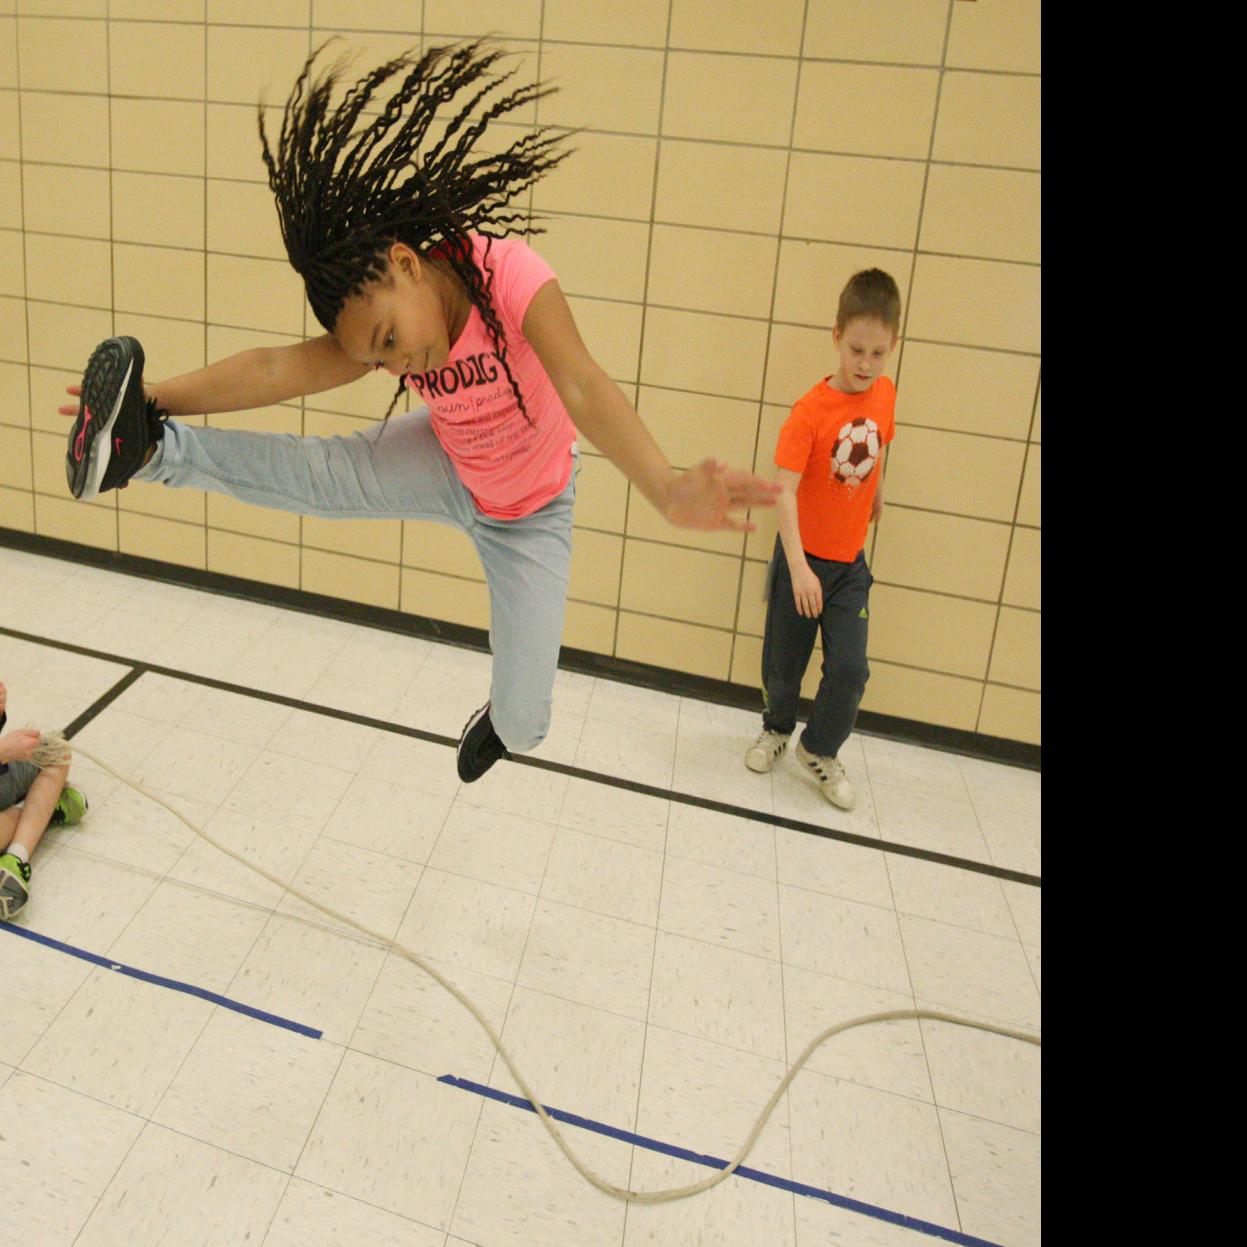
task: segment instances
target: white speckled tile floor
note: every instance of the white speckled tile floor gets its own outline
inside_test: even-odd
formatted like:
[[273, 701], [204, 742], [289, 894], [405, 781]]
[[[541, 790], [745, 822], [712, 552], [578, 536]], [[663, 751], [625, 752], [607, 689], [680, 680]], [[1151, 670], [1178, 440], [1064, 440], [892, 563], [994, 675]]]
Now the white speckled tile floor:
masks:
[[[860, 734], [845, 749], [860, 806], [843, 818], [811, 789], [788, 757], [771, 777], [750, 775], [741, 762], [756, 716], [573, 673], [560, 674], [551, 737], [537, 755], [599, 778], [502, 762], [476, 786], [458, 784], [451, 747], [335, 717], [339, 710], [454, 738], [487, 689], [487, 660], [477, 653], [0, 548], [0, 625], [41, 639], [0, 638], [0, 677], [9, 687], [10, 726], [65, 727], [143, 662], [247, 687], [255, 697], [147, 671], [84, 727], [78, 740], [262, 866], [424, 955], [482, 1006], [545, 1103], [628, 1134], [710, 1156], [731, 1156], [804, 1043], [834, 1021], [878, 1009], [925, 1006], [1039, 1031], [1039, 888], [906, 853], [905, 846], [1037, 875], [1040, 858], [1039, 774]], [[452, 997], [388, 949], [293, 899], [205, 845], [166, 811], [79, 758], [72, 773], [92, 804], [82, 828], [49, 831], [35, 856], [30, 904], [0, 935], [6, 975], [0, 1015], [0, 1200], [20, 1242], [57, 1244], [463, 1247], [824, 1247], [915, 1247], [940, 1240], [904, 1218], [946, 1228], [954, 1242], [1030, 1247], [1040, 1242], [1040, 1052], [1030, 1045], [928, 1021], [857, 1029], [819, 1051], [790, 1088], [747, 1162], [786, 1186], [733, 1177], [710, 1193], [659, 1206], [626, 1205], [594, 1190], [569, 1167], [531, 1112], [437, 1079], [447, 1073], [501, 1094], [515, 1086], [486, 1036]], [[712, 1171], [614, 1135], [565, 1126], [572, 1147], [611, 1181], [650, 1189], [700, 1180]], [[879, 840], [878, 849], [775, 826], [776, 815]], [[799, 1193], [802, 1183], [860, 1202], [858, 1211]], [[680, 793], [738, 805], [733, 816], [683, 802]], [[611, 777], [672, 791], [670, 799], [611, 785]], [[276, 704], [263, 693], [304, 700], [327, 713]], [[67, 652], [60, 642], [101, 651], [109, 660]]]

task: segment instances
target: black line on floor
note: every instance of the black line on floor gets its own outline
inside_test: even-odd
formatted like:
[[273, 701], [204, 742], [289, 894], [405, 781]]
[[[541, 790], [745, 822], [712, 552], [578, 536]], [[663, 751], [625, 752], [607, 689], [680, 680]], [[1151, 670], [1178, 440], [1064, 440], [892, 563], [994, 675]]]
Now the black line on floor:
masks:
[[[645, 795], [858, 846], [956, 868], [1004, 880], [1041, 888], [1041, 877], [982, 862], [796, 820], [775, 814], [582, 769], [571, 765], [525, 755], [510, 755], [511, 762]], [[87, 721], [145, 673], [155, 674], [356, 724], [453, 748], [458, 744], [457, 738], [306, 701], [193, 673], [96, 651], [89, 648], [40, 637], [0, 625], [0, 635], [68, 651], [72, 653], [134, 668], [97, 709], [93, 707], [78, 718]]]
[[138, 680], [145, 673], [145, 664], [136, 664], [134, 668], [103, 694], [82, 713], [63, 729], [64, 736], [71, 739]]
[[[489, 654], [487, 630], [401, 611], [179, 565], [132, 554], [123, 554], [61, 539], [0, 527], [0, 546], [25, 552], [253, 603], [259, 603]], [[613, 681], [761, 713], [761, 690], [726, 680], [692, 674], [624, 658], [562, 646], [558, 668], [591, 676], [603, 676]], [[1040, 771], [1042, 751], [1039, 745], [868, 710], [859, 710], [855, 731], [945, 752]], [[802, 697], [798, 717], [807, 717], [813, 703]]]

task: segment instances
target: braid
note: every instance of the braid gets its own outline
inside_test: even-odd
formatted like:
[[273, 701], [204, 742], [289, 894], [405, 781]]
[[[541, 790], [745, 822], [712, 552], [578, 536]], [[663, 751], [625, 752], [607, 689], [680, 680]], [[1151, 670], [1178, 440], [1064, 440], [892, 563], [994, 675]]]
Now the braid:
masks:
[[[525, 418], [529, 418], [518, 383], [509, 366], [503, 329], [491, 299], [492, 271], [473, 262], [469, 234], [484, 235], [487, 260], [491, 239], [541, 232], [513, 202], [570, 153], [559, 148], [562, 136], [544, 125], [523, 135], [503, 151], [485, 154], [475, 148], [493, 121], [554, 91], [537, 82], [497, 95], [515, 72], [491, 72], [504, 53], [485, 50], [478, 41], [431, 48], [417, 59], [409, 53], [377, 66], [348, 89], [336, 106], [330, 101], [345, 66], [341, 60], [314, 80], [311, 67], [325, 45], [309, 56], [288, 98], [274, 150], [270, 146], [261, 103], [258, 120], [263, 154], [289, 261], [304, 281], [308, 299], [319, 323], [330, 333], [345, 302], [386, 271], [388, 247], [397, 241], [443, 264], [463, 283], [471, 304], [477, 308]], [[399, 85], [376, 117], [360, 120], [366, 108], [392, 79]], [[436, 115], [464, 92], [470, 93], [448, 122]], [[430, 135], [436, 121], [445, 126], [438, 135]], [[390, 412], [405, 389], [401, 380]]]

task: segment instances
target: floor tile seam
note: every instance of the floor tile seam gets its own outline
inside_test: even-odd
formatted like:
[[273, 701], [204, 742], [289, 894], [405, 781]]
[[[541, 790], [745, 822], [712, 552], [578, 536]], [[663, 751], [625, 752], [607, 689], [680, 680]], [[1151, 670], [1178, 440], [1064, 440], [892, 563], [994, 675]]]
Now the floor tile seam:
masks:
[[[915, 1008], [946, 1012], [953, 1015], [1025, 1032], [1037, 1039], [1041, 1039], [1042, 1032], [1040, 1024], [1026, 1019], [1019, 1014], [1008, 1015], [1002, 1012], [987, 1012], [979, 1005], [970, 1005], [963, 1001], [940, 999], [935, 993], [915, 991]], [[1009, 1037], [998, 1036], [1003, 1040]]]
[[[784, 1064], [788, 1066], [787, 1058], [791, 1050], [789, 1031], [789, 1010], [787, 994], [787, 978], [782, 935], [780, 886], [779, 879], [779, 854], [777, 828], [771, 826], [772, 846], [776, 864], [776, 876], [774, 882], [776, 925], [776, 938], [780, 964], [779, 984]], [[795, 1170], [795, 1159], [793, 1151], [791, 1098], [786, 1092], [783, 1098], [784, 1120], [787, 1131], [788, 1171], [792, 1175]], [[793, 1227], [794, 1245], [796, 1240], [796, 1212], [795, 1207], [796, 1195], [795, 1190], [792, 1195], [791, 1223]]]
[[1041, 948], [1037, 945], [1029, 945], [1024, 942], [1023, 947], [1028, 972], [1033, 983], [1038, 997], [1042, 1000], [1041, 993], [1040, 980], [1036, 975], [1035, 968], [1031, 957], [1027, 954], [1027, 950], [1033, 950], [1036, 957], [1041, 957]]
[[147, 1117], [149, 1122], [159, 1125], [164, 1125], [156, 1120], [160, 1109], [174, 1084], [189, 1060], [192, 1053], [202, 1039], [208, 1027], [220, 1009], [220, 1005], [215, 1004], [207, 1013], [197, 1035], [186, 1048], [182, 1059], [178, 1064], [177, 1068], [168, 1080]]
[[[780, 902], [779, 916], [781, 956], [781, 984], [787, 980], [783, 970], [789, 966], [795, 969], [817, 974], [860, 986], [866, 986], [876, 990], [885, 991], [903, 998], [908, 997], [911, 1002], [915, 1001], [911, 972], [906, 958], [906, 975], [910, 988], [909, 992], [898, 992], [895, 987], [866, 982], [861, 979], [850, 978], [840, 975], [827, 975], [826, 971], [814, 966], [801, 964], [788, 955], [784, 955], [783, 944], [784, 926], [783, 887], [793, 887], [777, 880], [777, 890]], [[900, 937], [899, 920], [895, 909], [887, 910], [880, 906], [870, 905], [881, 913], [890, 913], [896, 923], [898, 937]], [[785, 1055], [789, 1050], [786, 1036], [787, 1018], [787, 1010], [785, 1005]], [[812, 895], [830, 895], [825, 893], [814, 892], [808, 889], [795, 889], [799, 891], [808, 891]], [[900, 940], [902, 956], [905, 956], [903, 936]], [[855, 904], [869, 904], [866, 902], [854, 901]], [[891, 885], [889, 875], [889, 890]]]
[[906, 786], [875, 778], [869, 781], [873, 805], [878, 814], [880, 803], [878, 794], [883, 793], [884, 798], [906, 798], [925, 801], [933, 799], [957, 804], [975, 812], [975, 804], [968, 795], [959, 796], [931, 785], [920, 785]]
[[[801, 884], [791, 883], [780, 877], [777, 882], [782, 911], [783, 889], [787, 888], [794, 892], [815, 896], [861, 906], [897, 917], [904, 912], [896, 907], [895, 903], [890, 907], [875, 902], [831, 892]], [[891, 892], [891, 882], [889, 876], [889, 889]], [[939, 920], [927, 919], [934, 922]], [[950, 926], [955, 924], [941, 924]]]
[[[147, 895], [109, 945], [105, 955], [111, 955], [112, 951], [163, 885], [170, 884], [183, 887], [187, 890], [203, 893], [207, 890], [171, 877], [173, 872], [179, 866], [199, 837], [192, 835], [179, 853], [162, 874], [152, 871], [148, 871], [128, 863], [114, 863], [128, 868], [134, 873], [145, 874], [158, 880]], [[223, 990], [217, 994], [224, 996], [228, 996], [239, 971], [262, 934], [267, 924], [267, 919], [258, 929], [250, 947], [240, 960], [237, 967]], [[65, 845], [66, 849], [74, 846]], [[255, 906], [262, 911], [263, 907]], [[113, 861], [112, 857], [105, 860]], [[214, 1012], [219, 1006], [214, 1006]]]
[[678, 728], [670, 731], [664, 728], [654, 727], [644, 723], [638, 723], [622, 718], [600, 713], [594, 714], [590, 707], [582, 717], [586, 723], [591, 720], [597, 723], [602, 723], [612, 727], [625, 728], [665, 739], [670, 739], [673, 745], [678, 742]]
[[391, 862], [424, 868], [428, 867], [430, 863], [427, 859], [423, 861], [414, 858], [406, 857], [388, 850], [366, 846], [362, 846], [352, 841], [341, 839], [327, 831], [321, 831], [317, 836], [317, 841], [329, 841], [335, 848], [335, 852], [339, 848], [347, 852], [363, 849], [367, 852], [386, 858]]
[[[72, 853], [106, 862], [135, 873], [157, 880], [157, 887], [162, 883], [167, 883], [178, 888], [212, 898], [223, 900], [263, 915], [270, 916], [276, 912], [276, 906], [266, 906], [260, 902], [210, 888], [173, 875], [173, 871], [181, 861], [186, 852], [197, 840], [192, 838], [166, 873], [162, 875], [147, 869], [140, 865], [80, 847], [76, 844], [63, 843], [60, 847]], [[368, 942], [361, 938], [361, 942]]]
[[938, 999], [935, 994], [918, 990], [915, 994], [918, 1008], [942, 1012], [948, 1012], [972, 1022], [979, 1022], [995, 1026], [1002, 1026], [1024, 1032], [1036, 1039], [1042, 1039], [1042, 1027], [1040, 1022], [1033, 1023], [1015, 1018], [1011, 1019], [983, 1009], [981, 1006]]
[[1012, 816], [1016, 817], [1019, 807], [1024, 804], [1033, 807], [1025, 811], [1038, 824], [1042, 818], [1042, 794], [1022, 794], [1013, 804], [1005, 800], [992, 800], [971, 797], [971, 802], [976, 814], [985, 812]]
[[144, 1123], [143, 1130], [139, 1131], [140, 1137], [148, 1127], [168, 1132], [249, 1165], [254, 1165], [287, 1178], [297, 1177], [293, 1170], [287, 1170], [271, 1163], [243, 1153], [208, 1139], [203, 1138], [182, 1127], [178, 1127], [150, 1118], [140, 1118]]
[[[918, 1005], [913, 971], [901, 921], [901, 913], [896, 904], [895, 888], [891, 873], [891, 864], [888, 860], [889, 855], [884, 853], [884, 867], [893, 901], [896, 931], [905, 964], [911, 1007], [917, 1009]], [[919, 1048], [922, 1054], [923, 1064], [928, 1086], [931, 1090], [933, 1105], [935, 1098], [935, 1081], [931, 1066], [930, 1055], [927, 1049], [925, 1033], [918, 1021]], [[951, 1165], [941, 1130], [940, 1135], [941, 1150], [944, 1160], [950, 1191], [952, 1187]], [[957, 1227], [963, 1229], [958, 1212]], [[954, 1210], [956, 1205], [954, 1198]]]
[[[910, 989], [910, 997], [916, 1007], [917, 1001], [914, 985], [914, 977], [907, 944], [897, 905], [897, 900], [887, 853], [884, 853], [884, 867], [892, 900], [895, 927], [899, 940]], [[942, 1128], [939, 1124], [937, 1115], [937, 1124], [948, 1192], [951, 1196], [956, 1228], [965, 1231], [961, 1211], [957, 1202], [952, 1176], [951, 1164]], [[941, 57], [941, 64], [946, 60], [954, 9], [953, 0], [948, 1]], [[935, 1085], [924, 1035], [919, 1025], [919, 1038], [928, 1084], [934, 1096]], [[867, 747], [867, 742], [863, 742], [863, 757], [870, 783], [876, 816], [879, 812], [879, 802], [874, 799], [875, 777], [871, 772], [870, 751]], [[968, 786], [958, 760], [954, 756], [954, 768], [967, 800], [970, 796]], [[928, 164], [924, 176], [923, 195], [925, 200], [931, 158], [934, 148], [934, 134], [927, 154]], [[979, 828], [980, 838], [985, 849], [991, 854]], [[939, 93], [937, 89], [936, 111], [938, 116]], [[941, 72], [940, 83], [942, 88], [943, 77]], [[977, 816], [975, 822], [978, 827]]]
[[[721, 870], [737, 875], [771, 884], [778, 883], [778, 868], [773, 872], [764, 874], [717, 862], [707, 861], [702, 858], [669, 849], [664, 850], [665, 857], [692, 864]], [[773, 842], [775, 828], [770, 827]]]
[[[652, 943], [646, 998], [645, 1018], [641, 1020], [644, 1028], [641, 1055], [641, 1068], [638, 1080], [636, 1102], [633, 1109], [633, 1122], [639, 1122], [641, 1114], [641, 1100], [646, 1056], [648, 1052], [658, 947], [657, 928], [655, 928], [655, 937]], [[664, 821], [664, 838], [659, 883], [659, 905], [658, 918], [661, 918], [661, 899], [666, 877], [666, 864], [670, 835], [671, 803], [667, 802]], [[628, 1183], [631, 1188], [635, 1178], [636, 1150], [633, 1146], [629, 1156]], [[626, 1240], [628, 1214], [630, 1210], [626, 1205], [623, 1231]], [[682, 702], [677, 705], [677, 732]]]
[[260, 1247], [267, 1241], [280, 1211], [295, 1180], [292, 1173], [287, 1178], [269, 1216], [267, 1223], [263, 1227], [262, 1233], [258, 1237], [258, 1243]]
[[[831, 1080], [861, 1090], [879, 1093], [910, 1103], [931, 1108], [938, 1108], [933, 1092], [930, 1097], [899, 1090], [892, 1086], [883, 1085], [881, 1081], [870, 1081], [861, 1077], [852, 1077], [813, 1066], [807, 1062], [786, 1093], [786, 1099], [799, 1095], [798, 1089], [801, 1081], [801, 1076], [807, 1073]], [[786, 1068], [791, 1071], [792, 1066], [791, 1061]]]
[[997, 941], [1004, 945], [1024, 947], [1025, 943], [1020, 937], [1012, 936], [1002, 936], [976, 928], [972, 928], [919, 914], [914, 914], [904, 910], [897, 910], [898, 926], [900, 918], [904, 918], [923, 923], [931, 923], [943, 928], [955, 931], [962, 931]]
[[1019, 942], [1025, 949], [1026, 943], [1022, 933], [1022, 924], [1015, 909], [1014, 904], [1004, 886], [1004, 881], [999, 881], [1000, 889], [1011, 924]]
[[938, 1114], [944, 1112], [954, 1114], [960, 1117], [990, 1125], [1000, 1126], [1034, 1138], [1038, 1143], [1042, 1138], [1041, 1129], [1033, 1129], [1024, 1126], [1018, 1125], [1016, 1121], [1007, 1121], [997, 1117], [993, 1117], [981, 1112], [972, 1112], [962, 1108], [942, 1102], [936, 1098], [932, 1105]]
[[[576, 831], [581, 829], [566, 827], [560, 821], [566, 800], [566, 789], [560, 799], [558, 813], [551, 819], [538, 817], [515, 810], [480, 803], [485, 797], [473, 799], [474, 795], [465, 785], [461, 784], [460, 789], [454, 798], [450, 798], [451, 806], [447, 816], [457, 808], [473, 811], [502, 818], [517, 820], [532, 827], [556, 832], [563, 829]], [[584, 834], [597, 834], [588, 831]]]
[[143, 1127], [154, 1124], [150, 1117], [138, 1111], [117, 1104], [76, 1086], [72, 1086], [47, 1075], [30, 1070], [18, 1064], [14, 1072], [75, 1096], [79, 1096], [93, 1103], [141, 1123], [139, 1132], [141, 1135]]
[[[357, 1051], [352, 1046], [375, 995], [379, 984], [392, 956], [412, 964], [391, 944], [385, 946], [385, 954], [382, 958], [376, 975], [344, 1046], [348, 1050]], [[419, 885], [419, 881], [409, 898], [396, 928], [396, 934], [401, 931], [411, 911]], [[422, 869], [421, 882], [425, 875]]]
[[46, 1037], [53, 1026], [57, 1024], [62, 1016], [92, 977], [92, 971], [99, 968], [87, 962], [88, 967], [79, 982], [67, 996], [61, 1006], [49, 1020], [42, 1030], [13, 1064], [13, 1069], [22, 1069], [22, 1063], [29, 1058], [36, 1048]]
[[[1016, 942], [1024, 943], [1002, 887], [1001, 888], [1001, 901], [1006, 907], [1015, 935], [1004, 934], [996, 930], [990, 930], [982, 926], [973, 926], [963, 922], [956, 922], [919, 912], [895, 901], [895, 889], [890, 877], [890, 864], [885, 860], [885, 869], [889, 869], [889, 882], [893, 892], [894, 902], [894, 912], [900, 917], [919, 918], [928, 921], [938, 922], [943, 925], [980, 934], [994, 935], [998, 938], [1009, 940], [1016, 938]], [[999, 886], [1006, 882], [990, 876], [983, 877]], [[885, 858], [899, 855], [885, 853]]]
[[[291, 1172], [288, 1176], [292, 1183], [297, 1181], [333, 1194], [396, 1218], [419, 1226], [435, 1233], [447, 1234], [449, 1231], [372, 1201], [360, 1194], [330, 1186], [321, 1181], [317, 1181], [301, 1176], [296, 1172]], [[285, 1198], [285, 1192], [278, 1204], [278, 1211]], [[264, 1239], [257, 1247], [264, 1247]]]
[[566, 831], [600, 840], [633, 848], [643, 853], [654, 853], [665, 857], [666, 853], [665, 849], [657, 849], [628, 840], [619, 839], [601, 832], [578, 826], [570, 826], [560, 822], [553, 824], [556, 831]]
[[951, 1116], [1003, 1128], [1028, 1137], [1038, 1143], [1042, 1142], [1042, 1134], [1040, 1130], [1031, 1130], [1012, 1123], [985, 1116], [980, 1113], [974, 1113], [948, 1105], [937, 1104], [935, 1106], [938, 1114], [947, 1114]]
[[445, 1243], [450, 1242], [451, 1229], [455, 1221], [467, 1176], [480, 1133], [484, 1115], [486, 1102], [483, 1097], [478, 1110], [471, 1137], [464, 1157], [464, 1161], [454, 1199], [446, 1218], [446, 1223], [443, 1231], [446, 1235]]
[[[499, 1036], [504, 1037], [520, 985], [519, 978], [530, 943], [534, 926], [536, 922], [538, 905], [534, 903], [530, 912], [523, 942], [515, 966]], [[560, 798], [558, 814], [553, 825], [554, 832], [551, 836], [542, 864], [541, 877], [538, 882], [536, 895], [538, 899], [548, 873], [549, 863], [553, 853], [561, 816], [566, 806], [569, 785], [566, 785]], [[491, 1084], [502, 1059], [501, 1051], [496, 1047], [487, 1078]], [[482, 1105], [469, 1152], [474, 1148], [484, 1111]], [[462, 1179], [450, 1220], [452, 1223], [462, 1189]], [[527, 986], [524, 990], [540, 990]], [[467, 1168], [465, 1164], [464, 1180]]]
[[[89, 1211], [83, 1219], [74, 1236], [75, 1244], [101, 1207], [107, 1193], [117, 1179], [142, 1138], [147, 1128], [151, 1124], [149, 1119], [139, 1118], [140, 1124], [129, 1144], [119, 1159], [112, 1173], [102, 1185]], [[117, 1110], [123, 1112], [127, 1110]]]
[[[302, 1143], [289, 1172], [289, 1180], [274, 1212], [274, 1217], [296, 1176], [299, 1167], [303, 1160], [329, 1098], [337, 1081], [348, 1054], [351, 1050], [348, 1045], [342, 1045], [333, 1074], [326, 1082], [320, 1104], [310, 1121]], [[298, 1179], [304, 1182], [308, 1179]]]
[[365, 935], [353, 926], [327, 917], [319, 918], [274, 907], [268, 914], [268, 918], [257, 939], [273, 924], [273, 920], [285, 921], [312, 928], [321, 933], [340, 937], [352, 944], [386, 953], [393, 950], [393, 946], [398, 943], [397, 939], [377, 939]]
[[803, 1075], [808, 1073], [815, 1078], [846, 1085], [890, 1097], [894, 1100], [932, 1110], [937, 1116], [940, 1111], [954, 1112], [959, 1115], [997, 1125], [1001, 1125], [1040, 1138], [1040, 1132], [1030, 1130], [977, 1113], [973, 1113], [940, 1102], [932, 1082], [932, 1095], [928, 1097], [911, 1094], [880, 1085], [813, 1068], [807, 1064], [786, 1092], [786, 1098], [794, 1095]]

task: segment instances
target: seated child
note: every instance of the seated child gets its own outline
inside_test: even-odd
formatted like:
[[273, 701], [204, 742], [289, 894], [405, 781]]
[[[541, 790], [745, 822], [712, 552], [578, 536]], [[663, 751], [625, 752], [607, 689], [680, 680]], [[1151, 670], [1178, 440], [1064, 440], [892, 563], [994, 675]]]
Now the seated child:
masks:
[[85, 794], [66, 784], [69, 767], [67, 763], [39, 768], [31, 761], [42, 736], [38, 730], [24, 729], [3, 733], [7, 715], [7, 688], [0, 682], [0, 846], [6, 846], [0, 856], [0, 921], [12, 918], [23, 908], [29, 896], [30, 858], [49, 824], [73, 825], [81, 822], [88, 804]]

